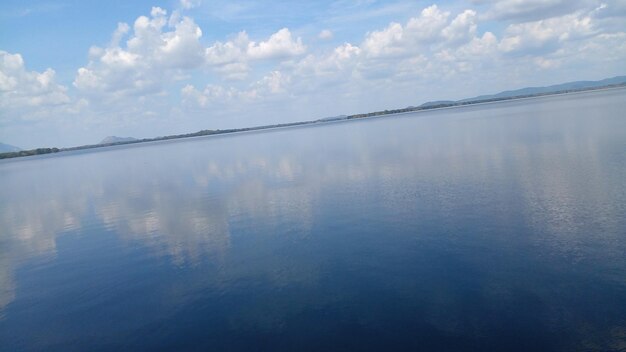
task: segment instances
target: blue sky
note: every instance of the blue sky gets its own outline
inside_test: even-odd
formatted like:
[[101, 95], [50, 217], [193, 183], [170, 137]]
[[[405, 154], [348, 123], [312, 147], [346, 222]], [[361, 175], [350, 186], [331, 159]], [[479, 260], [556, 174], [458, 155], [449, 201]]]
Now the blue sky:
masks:
[[94, 144], [108, 135], [143, 137], [191, 132], [202, 129], [231, 128], [285, 122], [417, 105], [429, 100], [456, 99], [527, 86], [552, 84], [575, 80], [593, 80], [626, 74], [626, 0], [511, 0], [403, 1], [347, 0], [304, 2], [274, 1], [179, 0], [159, 1], [3, 1], [0, 5], [0, 141], [24, 148]]

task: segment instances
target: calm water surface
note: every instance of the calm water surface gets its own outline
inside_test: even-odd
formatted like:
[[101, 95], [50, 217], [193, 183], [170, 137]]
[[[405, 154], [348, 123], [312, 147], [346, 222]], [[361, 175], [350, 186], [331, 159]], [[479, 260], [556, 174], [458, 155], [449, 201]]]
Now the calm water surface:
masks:
[[626, 351], [626, 89], [473, 106], [342, 123], [121, 147], [0, 162], [0, 351], [166, 350], [267, 351], [427, 350], [438, 351]]

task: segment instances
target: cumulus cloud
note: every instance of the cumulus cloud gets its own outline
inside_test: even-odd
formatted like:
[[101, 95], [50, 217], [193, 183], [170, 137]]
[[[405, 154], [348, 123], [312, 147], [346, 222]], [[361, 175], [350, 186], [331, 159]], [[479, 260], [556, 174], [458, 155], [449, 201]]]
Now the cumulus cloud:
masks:
[[10, 114], [14, 117], [28, 119], [31, 115], [21, 115], [20, 112], [24, 112], [35, 109], [43, 109], [47, 107], [61, 106], [70, 103], [70, 99], [67, 94], [67, 88], [55, 82], [55, 71], [49, 67], [43, 72], [29, 71], [26, 69], [24, 61], [20, 54], [12, 54], [5, 51], [0, 51], [0, 107], [5, 113], [1, 115], [8, 119]]
[[123, 45], [120, 41], [130, 32], [130, 26], [121, 22], [113, 34], [110, 45], [106, 48], [94, 47], [90, 49], [90, 61], [87, 66], [79, 68], [73, 84], [81, 92], [89, 95], [100, 94], [122, 97], [127, 95], [152, 94], [161, 92], [165, 80], [172, 77], [175, 70], [191, 70], [204, 64], [204, 49], [200, 42], [202, 31], [191, 18], [174, 13], [168, 18], [166, 11], [155, 6], [151, 11], [150, 17], [140, 16], [134, 21], [132, 34]]
[[239, 91], [233, 88], [227, 89], [223, 87], [209, 84], [202, 90], [198, 90], [193, 85], [187, 84], [181, 91], [182, 100], [185, 105], [190, 106], [195, 106], [205, 108], [211, 105], [215, 101], [219, 101], [230, 100], [234, 98], [240, 99], [244, 97]]
[[506, 28], [504, 36], [500, 44], [500, 48], [504, 53], [541, 54], [557, 51], [565, 41], [573, 41], [593, 35], [595, 31], [590, 17], [574, 14], [550, 19], [511, 25]]
[[220, 65], [247, 61], [248, 57], [247, 52], [247, 48], [250, 43], [249, 37], [245, 31], [238, 33], [236, 37], [224, 43], [219, 41], [206, 49], [205, 54], [207, 62], [212, 65]]
[[441, 11], [436, 5], [432, 5], [422, 10], [420, 16], [411, 18], [406, 25], [407, 30], [415, 41], [419, 43], [429, 43], [438, 38], [440, 34], [447, 25], [450, 14], [449, 12]]
[[398, 23], [392, 23], [385, 29], [368, 33], [362, 47], [370, 57], [390, 57], [407, 55], [426, 50], [433, 50], [433, 44], [439, 47], [446, 46], [458, 46], [470, 41], [475, 36], [477, 28], [476, 17], [476, 12], [472, 10], [465, 10], [450, 21], [450, 12], [440, 10], [436, 4], [422, 10], [419, 16], [411, 18], [404, 26]]
[[442, 30], [442, 35], [449, 43], [456, 44], [462, 44], [469, 41], [475, 37], [477, 28], [476, 20], [476, 12], [472, 10], [465, 10], [454, 18], [449, 25]]
[[305, 53], [306, 48], [302, 43], [301, 38], [293, 39], [290, 31], [286, 28], [282, 28], [277, 32], [271, 35], [267, 41], [263, 41], [259, 43], [251, 42], [248, 45], [248, 53], [251, 58], [256, 59], [263, 59], [295, 56]]
[[284, 59], [305, 54], [306, 48], [300, 37], [294, 39], [288, 28], [283, 28], [272, 34], [266, 41], [256, 42], [251, 40], [245, 31], [238, 33], [233, 39], [226, 42], [216, 42], [205, 50], [206, 61], [209, 65], [213, 65], [218, 73], [225, 73], [226, 77], [239, 79], [244, 78], [250, 69], [249, 64], [252, 61], [276, 59]]
[[294, 76], [291, 81], [298, 92], [309, 93], [316, 90], [328, 88], [330, 86], [350, 82], [357, 73], [358, 63], [362, 55], [362, 49], [357, 46], [350, 43], [344, 43], [328, 53], [320, 55], [309, 55], [288, 67], [290, 74]]
[[260, 100], [272, 98], [279, 94], [287, 93], [287, 88], [291, 82], [291, 76], [277, 70], [270, 72], [259, 80], [252, 83], [245, 89], [238, 89], [234, 87], [228, 87], [212, 84], [208, 84], [204, 89], [200, 90], [189, 84], [182, 88], [181, 93], [183, 104], [188, 107], [200, 107], [204, 108], [208, 107], [223, 106], [233, 102], [240, 104], [259, 102]]
[[403, 44], [405, 36], [404, 35], [404, 29], [402, 25], [398, 23], [391, 23], [388, 27], [383, 30], [378, 31], [374, 31], [368, 34], [363, 47], [370, 56], [378, 57], [383, 56], [394, 56], [406, 53], [407, 47]]

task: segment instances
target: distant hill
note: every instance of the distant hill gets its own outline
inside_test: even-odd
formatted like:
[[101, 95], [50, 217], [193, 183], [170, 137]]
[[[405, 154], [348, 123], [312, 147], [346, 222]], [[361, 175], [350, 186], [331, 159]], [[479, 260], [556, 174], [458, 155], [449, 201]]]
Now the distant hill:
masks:
[[[420, 108], [424, 108], [442, 105], [453, 104], [455, 103], [455, 101], [447, 100], [441, 100], [439, 101], [431, 101], [424, 103], [419, 106]], [[408, 107], [411, 108], [413, 107]]]
[[605, 79], [598, 81], [577, 81], [542, 87], [530, 87], [514, 90], [510, 90], [491, 95], [483, 95], [471, 98], [460, 100], [457, 102], [466, 102], [480, 100], [484, 100], [513, 97], [556, 92], [571, 90], [585, 89], [605, 86], [609, 85], [622, 84], [626, 83], [626, 76], [618, 76], [611, 78]]
[[109, 144], [120, 143], [137, 141], [137, 139], [132, 137], [121, 137], [113, 136], [109, 136], [105, 138], [100, 142], [97, 144]]
[[17, 152], [21, 150], [20, 148], [12, 145], [1, 143], [0, 144], [0, 153], [15, 152]]

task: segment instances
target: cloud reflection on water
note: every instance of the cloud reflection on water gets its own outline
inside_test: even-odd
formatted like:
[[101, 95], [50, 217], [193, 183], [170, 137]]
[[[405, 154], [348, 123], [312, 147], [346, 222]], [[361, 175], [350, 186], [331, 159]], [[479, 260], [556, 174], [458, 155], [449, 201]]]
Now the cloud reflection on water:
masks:
[[[261, 276], [275, 287], [297, 285], [313, 290], [324, 269], [318, 257], [304, 253], [300, 257], [276, 256], [276, 249], [262, 243], [264, 236], [283, 237], [281, 244], [305, 241], [312, 236], [323, 236], [318, 227], [329, 218], [324, 205], [334, 203], [336, 226], [356, 227], [360, 222], [376, 224], [380, 219], [366, 218], [373, 213], [400, 228], [404, 222], [419, 229], [422, 222], [445, 218], [449, 246], [475, 244], [465, 237], [463, 226], [474, 216], [488, 216], [494, 223], [517, 224], [530, 230], [521, 237], [488, 238], [490, 242], [499, 241], [534, 246], [538, 258], [560, 256], [569, 263], [585, 261], [597, 269], [619, 268], [625, 244], [615, 237], [624, 226], [624, 203], [617, 207], [612, 191], [620, 182], [620, 166], [610, 159], [623, 157], [611, 153], [617, 141], [623, 140], [616, 125], [624, 124], [604, 115], [592, 120], [582, 113], [574, 123], [563, 123], [571, 109], [561, 105], [562, 114], [543, 110], [542, 100], [530, 106], [519, 103], [433, 112], [414, 116], [211, 138], [4, 163], [0, 191], [0, 243], [0, 311], [17, 297], [15, 271], [33, 258], [55, 258], [59, 236], [104, 236], [105, 232], [115, 234], [120, 247], [145, 247], [155, 257], [179, 267], [194, 267], [208, 260], [219, 267], [211, 285], [235, 285], [236, 278]], [[313, 295], [306, 300], [288, 305], [275, 300], [247, 306], [231, 315], [232, 324], [266, 325], [270, 329], [282, 325], [289, 309], [305, 309], [308, 305], [325, 304], [322, 298]], [[423, 314], [439, 329], [453, 332], [460, 327], [459, 321], [438, 315], [437, 311], [456, 304], [448, 286], [430, 286], [433, 305]], [[511, 288], [497, 285], [508, 272], [494, 268], [485, 274], [484, 296], [513, 294]], [[232, 248], [252, 243], [254, 249], [231, 256]], [[501, 245], [501, 255], [515, 256], [516, 246]], [[485, 259], [460, 253], [458, 260], [470, 263]], [[540, 293], [546, 301], [559, 301], [555, 291]], [[193, 287], [179, 287], [187, 298]], [[575, 109], [594, 108], [585, 104], [584, 98]], [[401, 291], [406, 282], [389, 283]], [[594, 251], [589, 250], [589, 236], [595, 240]], [[242, 261], [242, 253], [253, 257], [252, 261]], [[480, 209], [493, 209], [491, 214], [479, 214]], [[414, 230], [415, 236], [430, 235]], [[611, 278], [623, 285], [625, 279]], [[555, 101], [544, 101], [549, 108]]]

